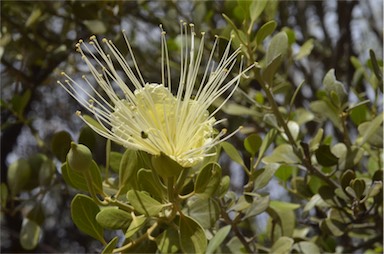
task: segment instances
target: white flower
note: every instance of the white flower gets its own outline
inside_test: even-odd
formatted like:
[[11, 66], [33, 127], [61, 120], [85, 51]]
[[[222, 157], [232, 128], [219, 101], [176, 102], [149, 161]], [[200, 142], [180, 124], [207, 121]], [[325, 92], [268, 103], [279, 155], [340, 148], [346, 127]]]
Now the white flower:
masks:
[[[94, 130], [101, 135], [128, 148], [142, 150], [154, 155], [165, 154], [173, 159], [185, 168], [195, 165], [205, 157], [214, 155], [209, 150], [214, 146], [233, 135], [235, 132], [223, 138], [226, 132], [225, 128], [218, 133], [214, 127], [220, 122], [214, 118], [215, 113], [219, 110], [230, 97], [238, 86], [241, 77], [251, 66], [242, 72], [240, 63], [240, 72], [227, 83], [228, 75], [236, 63], [240, 50], [239, 48], [230, 54], [231, 40], [228, 44], [220, 61], [215, 65], [213, 58], [218, 39], [216, 38], [207, 64], [202, 79], [197, 79], [204, 48], [204, 32], [197, 50], [195, 46], [195, 32], [192, 24], [189, 32], [186, 23], [181, 23], [181, 73], [176, 95], [172, 95], [171, 76], [167, 45], [164, 31], [162, 30], [161, 42], [162, 46], [162, 73], [161, 84], [145, 82], [142, 76], [125, 33], [123, 33], [130, 55], [129, 63], [112, 42], [106, 39], [101, 40], [106, 46], [108, 53], [101, 47], [95, 36], [91, 36], [89, 44], [79, 41], [77, 48], [97, 83], [105, 92], [107, 99], [96, 89], [88, 79], [84, 76], [85, 83], [91, 88], [91, 92], [64, 73], [62, 74], [68, 79], [63, 82], [57, 82], [83, 106], [93, 113], [95, 118], [104, 128], [99, 128], [89, 122], [78, 112], [79, 116]], [[216, 99], [222, 95], [228, 91], [225, 100], [215, 111], [209, 114], [208, 109]], [[130, 82], [135, 88], [134, 92], [129, 89], [125, 82]], [[119, 69], [115, 67], [118, 62]], [[90, 61], [93, 57], [94, 63]]]

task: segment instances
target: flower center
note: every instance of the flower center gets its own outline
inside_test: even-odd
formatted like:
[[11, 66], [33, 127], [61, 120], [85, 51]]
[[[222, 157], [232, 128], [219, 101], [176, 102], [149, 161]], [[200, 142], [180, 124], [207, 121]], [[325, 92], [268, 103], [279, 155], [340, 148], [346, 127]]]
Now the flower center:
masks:
[[200, 105], [198, 101], [190, 99], [186, 100], [182, 100], [174, 97], [170, 91], [162, 85], [154, 84], [146, 84], [143, 88], [135, 91], [135, 100], [130, 102], [123, 100], [118, 101], [115, 106], [115, 110], [112, 117], [112, 131], [118, 136], [123, 139], [134, 143], [139, 146], [144, 150], [152, 154], [157, 154], [164, 153], [185, 167], [189, 167], [201, 160], [204, 156], [206, 145], [211, 142], [215, 131], [213, 127], [215, 120], [213, 117], [209, 117], [208, 111]]

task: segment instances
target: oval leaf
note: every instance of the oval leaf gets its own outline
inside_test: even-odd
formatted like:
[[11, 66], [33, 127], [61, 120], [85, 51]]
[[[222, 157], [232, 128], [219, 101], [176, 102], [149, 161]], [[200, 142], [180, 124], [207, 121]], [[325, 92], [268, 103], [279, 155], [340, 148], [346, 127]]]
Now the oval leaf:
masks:
[[231, 225], [227, 225], [219, 229], [212, 239], [210, 240], [206, 250], [206, 253], [209, 254], [214, 253], [214, 252], [223, 242], [227, 236], [231, 229]]
[[294, 241], [293, 239], [285, 236], [282, 236], [274, 243], [270, 251], [270, 253], [283, 254], [287, 253], [287, 254], [291, 251]]
[[336, 165], [338, 163], [338, 159], [331, 151], [329, 146], [327, 145], [320, 145], [318, 149], [315, 152], [316, 158], [319, 164], [325, 167], [328, 167]]
[[205, 253], [207, 246], [207, 241], [205, 233], [202, 227], [193, 219], [185, 215], [181, 215], [179, 220], [180, 234], [180, 242], [183, 252], [188, 253]]
[[163, 208], [165, 206], [145, 193], [140, 191], [130, 190], [127, 194], [127, 198], [128, 200], [135, 209], [138, 212], [147, 216], [154, 216], [158, 215], [161, 211]]
[[35, 222], [26, 218], [25, 218], [23, 222], [22, 227], [20, 233], [20, 243], [23, 248], [27, 250], [33, 250], [37, 245], [39, 241], [41, 232], [41, 227]]
[[247, 151], [248, 152], [253, 156], [255, 156], [259, 149], [262, 143], [262, 140], [260, 136], [256, 134], [251, 134], [251, 135], [246, 138], [245, 138], [244, 142], [244, 146]]
[[109, 229], [127, 229], [129, 226], [132, 220], [132, 218], [131, 214], [116, 207], [108, 207], [103, 209], [98, 213], [96, 217], [96, 221], [103, 227]]
[[100, 210], [96, 203], [89, 197], [85, 195], [81, 194], [77, 194], [74, 198], [71, 203], [71, 213], [72, 219], [75, 225], [83, 232], [89, 235], [103, 243], [105, 243], [103, 236], [103, 229], [100, 225], [96, 220], [96, 216], [100, 211]]

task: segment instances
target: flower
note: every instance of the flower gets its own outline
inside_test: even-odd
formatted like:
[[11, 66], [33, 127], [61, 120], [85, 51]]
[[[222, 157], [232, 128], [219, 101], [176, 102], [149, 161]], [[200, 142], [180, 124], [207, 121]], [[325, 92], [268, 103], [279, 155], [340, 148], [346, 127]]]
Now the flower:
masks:
[[[141, 150], [153, 155], [165, 154], [184, 167], [190, 167], [195, 165], [205, 157], [214, 155], [211, 148], [233, 135], [236, 131], [223, 138], [226, 133], [226, 128], [219, 132], [214, 128], [221, 120], [216, 120], [214, 116], [235, 91], [243, 74], [253, 66], [243, 70], [240, 63], [240, 72], [233, 78], [227, 82], [229, 73], [235, 65], [240, 52], [240, 48], [230, 53], [231, 39], [228, 43], [221, 59], [215, 66], [213, 56], [218, 40], [217, 36], [207, 64], [202, 79], [197, 78], [204, 50], [204, 33], [202, 33], [198, 49], [195, 48], [195, 36], [194, 27], [191, 23], [189, 30], [186, 22], [181, 22], [181, 51], [180, 78], [176, 95], [172, 95], [171, 73], [165, 34], [161, 26], [162, 74], [161, 83], [149, 83], [144, 81], [126, 35], [123, 30], [123, 35], [129, 52], [130, 58], [129, 63], [111, 41], [106, 39], [102, 40], [106, 50], [99, 44], [95, 36], [91, 37], [88, 44], [81, 40], [77, 43], [76, 47], [90, 70], [95, 80], [105, 93], [106, 97], [101, 94], [92, 84], [87, 77], [83, 76], [84, 81], [91, 88], [91, 92], [67, 75], [62, 73], [66, 78], [65, 82], [57, 82], [83, 106], [91, 112], [102, 127], [98, 127], [90, 122], [79, 111], [78, 114], [94, 131], [107, 138], [126, 147]], [[228, 92], [223, 103], [210, 114], [208, 109], [224, 92]], [[127, 79], [136, 87], [133, 92], [126, 84]], [[117, 62], [123, 73], [115, 67]], [[197, 83], [197, 92], [193, 92]]]

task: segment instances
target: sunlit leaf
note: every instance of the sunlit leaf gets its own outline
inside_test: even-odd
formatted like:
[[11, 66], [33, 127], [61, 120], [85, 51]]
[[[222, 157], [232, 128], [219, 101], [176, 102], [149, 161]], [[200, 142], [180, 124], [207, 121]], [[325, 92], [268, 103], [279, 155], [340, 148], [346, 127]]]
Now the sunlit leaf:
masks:
[[300, 60], [305, 57], [309, 55], [311, 52], [314, 46], [314, 41], [313, 39], [309, 39], [301, 46], [300, 50], [295, 56], [295, 60]]
[[293, 250], [295, 250], [299, 253], [306, 254], [319, 254], [321, 253], [320, 249], [315, 243], [307, 241], [302, 241], [295, 243], [293, 246]]
[[218, 230], [214, 235], [214, 237], [210, 240], [208, 245], [206, 251], [207, 254], [211, 254], [215, 252], [215, 251], [224, 241], [229, 233], [231, 229], [231, 227], [230, 225], [226, 225]]
[[265, 0], [260, 0], [256, 1], [252, 1], [250, 5], [248, 10], [249, 10], [251, 21], [256, 21], [260, 15], [263, 11], [267, 3], [267, 1]]
[[267, 156], [262, 159], [263, 162], [267, 164], [270, 163], [279, 163], [294, 164], [299, 162], [300, 160], [299, 159], [293, 151], [293, 149], [291, 145], [287, 144], [283, 144], [275, 148], [271, 155]]
[[[325, 89], [328, 93], [330, 96], [332, 92], [334, 92], [340, 102], [343, 103], [347, 100], [347, 93], [344, 86], [341, 82], [336, 80], [335, 74], [335, 70], [333, 69], [332, 69], [328, 71], [323, 80], [323, 84]], [[335, 106], [339, 106], [341, 105], [337, 105]]]
[[141, 216], [136, 216], [132, 218], [132, 221], [130, 225], [125, 234], [125, 238], [129, 239], [132, 236], [144, 226], [148, 218], [143, 215], [139, 215]]
[[292, 238], [284, 236], [282, 236], [274, 243], [270, 251], [270, 253], [283, 254], [287, 254], [291, 253], [291, 251], [294, 241]]
[[26, 250], [32, 250], [36, 248], [39, 242], [41, 235], [41, 227], [35, 222], [26, 218], [24, 218], [22, 226], [20, 232], [20, 243], [22, 247]]

